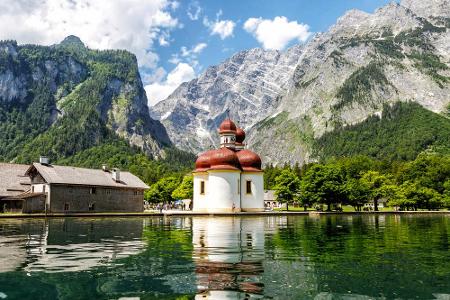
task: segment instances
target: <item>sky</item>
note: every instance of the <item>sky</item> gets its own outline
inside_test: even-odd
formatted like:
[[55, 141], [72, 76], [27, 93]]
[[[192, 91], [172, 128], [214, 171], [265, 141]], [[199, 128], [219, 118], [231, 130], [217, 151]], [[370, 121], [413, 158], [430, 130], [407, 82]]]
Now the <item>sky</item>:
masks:
[[149, 101], [149, 107], [169, 96], [182, 82], [188, 81], [198, 76], [209, 66], [218, 64], [239, 51], [256, 47], [282, 51], [294, 44], [307, 42], [315, 33], [326, 31], [341, 16], [348, 10], [355, 9], [371, 12], [392, 1], [384, 0], [0, 0], [0, 40], [9, 39], [17, 40], [18, 44], [29, 43], [48, 45], [58, 43], [69, 35], [77, 35], [89, 48], [100, 49], [127, 49], [136, 55], [141, 75]]

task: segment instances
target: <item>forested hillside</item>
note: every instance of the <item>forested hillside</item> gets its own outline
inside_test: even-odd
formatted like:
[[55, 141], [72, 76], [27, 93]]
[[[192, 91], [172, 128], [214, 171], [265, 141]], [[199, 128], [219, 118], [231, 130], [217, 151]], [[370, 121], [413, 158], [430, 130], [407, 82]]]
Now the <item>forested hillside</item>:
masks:
[[140, 77], [135, 56], [127, 51], [117, 50], [99, 51], [86, 48], [77, 37], [72, 36], [55, 46], [19, 45], [13, 41], [0, 41], [0, 133], [0, 161], [11, 161], [19, 163], [28, 163], [38, 160], [40, 155], [47, 155], [53, 163], [73, 164], [77, 166], [98, 167], [103, 163], [128, 169], [135, 168], [137, 173], [149, 183], [166, 171], [175, 171], [190, 167], [193, 157], [183, 152], [174, 150], [163, 126], [149, 116], [146, 97]]
[[450, 153], [450, 120], [447, 116], [434, 113], [415, 103], [397, 103], [391, 106], [386, 105], [381, 114], [372, 116], [363, 122], [352, 126], [341, 127], [332, 132], [327, 133], [315, 141], [315, 156], [323, 160], [332, 157], [366, 155], [374, 158], [392, 161], [398, 160], [402, 161], [413, 160], [423, 149], [432, 149]]

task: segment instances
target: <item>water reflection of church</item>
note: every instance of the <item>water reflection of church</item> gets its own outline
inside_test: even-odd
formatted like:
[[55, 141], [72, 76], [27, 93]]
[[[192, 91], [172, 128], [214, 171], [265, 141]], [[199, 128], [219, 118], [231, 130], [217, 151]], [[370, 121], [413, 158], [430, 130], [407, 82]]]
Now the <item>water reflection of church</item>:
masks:
[[261, 277], [264, 272], [263, 262], [264, 258], [264, 236], [265, 218], [224, 218], [194, 218], [192, 226], [194, 251], [193, 256], [197, 281], [198, 294], [196, 299], [245, 299], [252, 296], [262, 295], [264, 287]]

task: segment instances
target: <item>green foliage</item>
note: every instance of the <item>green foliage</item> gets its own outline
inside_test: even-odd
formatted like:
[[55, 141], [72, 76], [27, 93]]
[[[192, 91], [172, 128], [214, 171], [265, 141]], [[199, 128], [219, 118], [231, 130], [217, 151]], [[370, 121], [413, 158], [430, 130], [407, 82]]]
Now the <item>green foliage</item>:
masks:
[[184, 176], [182, 181], [180, 185], [172, 192], [172, 198], [177, 199], [193, 199], [193, 176], [191, 175], [186, 175], [188, 176]]
[[397, 171], [396, 175], [399, 182], [416, 182], [421, 186], [433, 189], [440, 193], [444, 193], [445, 187], [446, 179], [450, 178], [450, 155], [443, 155], [436, 153], [422, 153], [413, 161], [406, 163]]
[[[270, 174], [280, 174], [275, 178], [276, 184], [274, 188], [289, 196], [280, 199], [285, 202], [290, 202], [294, 201], [305, 207], [320, 207], [326, 204], [330, 210], [333, 206], [337, 209], [342, 205], [350, 205], [360, 212], [365, 204], [372, 203], [376, 211], [380, 200], [385, 200], [388, 205], [397, 207], [402, 210], [435, 209], [450, 207], [450, 154], [443, 154], [424, 151], [415, 160], [408, 162], [393, 162], [379, 161], [362, 155], [329, 160], [323, 163], [317, 163], [305, 166], [301, 169], [287, 166], [281, 167], [270, 167]], [[300, 186], [296, 180], [300, 178]]]
[[442, 207], [444, 203], [443, 196], [436, 191], [430, 188], [424, 187], [416, 182], [411, 182], [407, 181], [400, 186], [390, 203], [391, 206], [397, 206], [404, 210], [417, 210], [418, 208], [435, 209]]
[[180, 183], [180, 177], [171, 176], [169, 177], [165, 177], [161, 179], [150, 187], [150, 189], [145, 192], [144, 196], [147, 201], [155, 203], [164, 202], [171, 202], [175, 200], [172, 196], [172, 194], [177, 187]]
[[367, 66], [361, 67], [348, 77], [343, 84], [338, 90], [336, 95], [341, 101], [333, 107], [336, 109], [340, 109], [354, 102], [362, 103], [371, 98], [372, 91], [378, 86], [382, 89], [390, 84], [385, 75], [382, 69], [382, 65], [372, 60]]
[[[13, 161], [19, 163], [30, 163], [38, 160], [39, 156], [45, 154], [53, 163], [91, 168], [99, 168], [103, 164], [131, 171], [150, 185], [165, 176], [180, 176], [192, 168], [194, 155], [169, 147], [164, 149], [165, 159], [155, 160], [121, 138], [115, 132], [111, 120], [112, 108], [115, 104], [123, 115], [116, 116], [122, 124], [128, 127], [134, 127], [141, 131], [146, 130], [153, 134], [151, 125], [145, 122], [146, 112], [135, 112], [131, 121], [125, 113], [133, 105], [134, 97], [141, 97], [143, 92], [135, 56], [127, 51], [119, 50], [96, 51], [86, 48], [78, 38], [72, 36], [65, 39], [61, 44], [50, 47], [31, 45], [18, 45], [14, 42], [1, 42], [17, 49], [17, 56], [9, 55], [3, 50], [0, 54], [0, 70], [9, 69], [27, 87], [25, 99], [7, 102], [0, 98], [0, 145], [0, 161]], [[119, 94], [119, 87], [126, 84], [133, 88]], [[33, 79], [32, 74], [39, 74], [39, 80]]]
[[273, 187], [278, 200], [287, 204], [297, 198], [299, 190], [300, 181], [297, 175], [292, 171], [288, 169], [284, 169], [275, 179], [275, 186]]
[[324, 159], [332, 157], [352, 156], [361, 154], [380, 159], [391, 161], [397, 160], [402, 161], [412, 160], [422, 151], [430, 147], [434, 148], [441, 147], [448, 149], [450, 144], [450, 120], [443, 116], [432, 112], [414, 103], [397, 103], [392, 106], [385, 106], [382, 113], [382, 120], [377, 116], [373, 116], [359, 124], [343, 128], [339, 128], [332, 132], [326, 133], [321, 137], [315, 141], [315, 155]]
[[416, 63], [415, 66], [424, 73], [428, 75], [443, 89], [446, 83], [450, 82], [450, 77], [442, 75], [438, 72], [447, 70], [450, 68], [446, 64], [441, 62], [439, 57], [433, 53], [427, 52], [421, 52], [415, 51], [408, 56], [417, 62]]
[[364, 188], [367, 192], [368, 198], [374, 202], [374, 208], [377, 212], [378, 208], [378, 201], [384, 197], [387, 197], [392, 194], [392, 188], [393, 184], [391, 176], [379, 173], [379, 172], [370, 170], [363, 174], [359, 180], [359, 182]]
[[344, 188], [345, 177], [342, 168], [336, 164], [316, 164], [307, 170], [302, 178], [300, 196], [302, 202], [310, 204], [315, 203], [323, 203], [327, 205], [327, 210], [331, 210], [331, 205], [342, 202], [342, 199], [345, 197]]

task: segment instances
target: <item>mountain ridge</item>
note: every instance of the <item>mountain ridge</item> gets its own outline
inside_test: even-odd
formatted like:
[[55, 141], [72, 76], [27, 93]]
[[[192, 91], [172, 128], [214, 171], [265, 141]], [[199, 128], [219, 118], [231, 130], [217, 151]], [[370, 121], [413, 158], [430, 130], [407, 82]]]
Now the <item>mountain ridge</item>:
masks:
[[70, 35], [60, 43], [53, 46], [19, 45], [14, 41], [0, 41], [0, 124], [3, 133], [1, 154], [2, 160], [29, 162], [36, 159], [41, 154], [46, 154], [54, 160], [65, 158], [85, 149], [113, 140], [125, 140], [132, 146], [136, 146], [148, 155], [155, 158], [164, 157], [164, 147], [171, 147], [171, 143], [164, 128], [159, 121], [151, 119], [148, 113], [147, 100], [138, 70], [136, 56], [124, 50], [111, 50], [99, 51], [86, 48], [79, 38]]
[[[269, 64], [260, 53], [272, 53], [264, 50], [247, 50], [238, 53], [222, 63], [206, 70], [200, 77], [182, 85], [167, 99], [150, 108], [155, 117], [165, 125], [174, 144], [183, 149], [194, 151], [206, 150], [211, 139], [216, 138], [215, 127], [225, 116], [224, 111], [229, 110], [231, 117], [248, 130], [248, 146], [261, 153], [266, 163], [284, 161], [305, 163], [317, 159], [313, 141], [338, 128], [360, 123], [373, 115], [382, 114], [383, 105], [409, 101], [418, 103], [427, 109], [439, 114], [443, 113], [449, 104], [450, 61], [449, 4], [443, 0], [424, 3], [417, 0], [406, 0], [399, 3], [391, 3], [378, 9], [373, 13], [352, 10], [343, 15], [327, 32], [317, 34], [305, 44], [292, 46], [296, 51], [290, 52], [292, 48], [280, 53], [294, 70], [283, 73], [286, 77], [278, 93], [264, 92], [267, 87], [274, 86], [275, 81], [256, 76], [267, 68], [269, 78], [277, 77], [273, 70], [281, 70], [282, 64]], [[227, 94], [228, 82], [241, 83], [252, 77], [256, 79], [231, 95]], [[264, 107], [255, 106], [258, 100], [248, 101], [240, 96], [244, 93], [254, 95], [262, 91], [260, 99], [267, 99]], [[235, 57], [248, 55], [249, 51], [259, 54], [238, 62], [237, 67], [231, 63]], [[201, 80], [205, 76], [213, 79], [209, 85]], [[278, 146], [272, 147], [267, 145], [267, 141]], [[199, 103], [209, 111], [195, 105]], [[233, 99], [236, 105], [230, 108]]]

